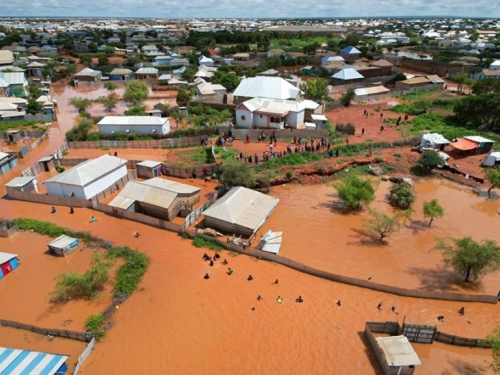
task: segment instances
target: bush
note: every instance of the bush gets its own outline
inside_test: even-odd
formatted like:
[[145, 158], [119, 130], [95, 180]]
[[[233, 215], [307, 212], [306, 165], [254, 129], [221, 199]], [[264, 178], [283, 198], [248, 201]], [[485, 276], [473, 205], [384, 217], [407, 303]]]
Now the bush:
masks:
[[61, 173], [65, 171], [65, 168], [62, 166], [56, 165], [55, 168], [58, 173]]
[[149, 256], [136, 250], [133, 250], [128, 247], [114, 247], [109, 250], [108, 255], [111, 258], [125, 258], [125, 263], [118, 270], [115, 285], [115, 294], [127, 295], [131, 295], [136, 288], [142, 277], [147, 270], [149, 265]]
[[355, 127], [354, 125], [350, 123], [345, 124], [339, 123], [341, 124], [336, 124], [335, 129], [336, 133], [340, 135], [354, 135], [355, 133]]
[[85, 327], [87, 332], [91, 332], [97, 340], [99, 340], [103, 337], [105, 333], [103, 329], [102, 330], [102, 326], [104, 322], [104, 318], [103, 314], [91, 314], [87, 319], [85, 323]]
[[427, 150], [429, 151], [424, 151], [424, 152], [421, 157], [417, 160], [417, 164], [423, 168], [425, 170], [430, 172], [431, 170], [443, 165], [444, 161], [441, 157], [437, 152], [432, 150]]
[[392, 186], [390, 190], [389, 200], [393, 205], [398, 207], [402, 209], [407, 209], [411, 207], [416, 200], [416, 196], [415, 191], [411, 185], [405, 182], [397, 183]]
[[218, 243], [218, 242], [211, 240], [206, 239], [200, 236], [195, 236], [192, 241], [192, 243], [195, 247], [202, 248], [208, 248], [215, 251], [220, 251], [224, 249], [225, 248]]
[[292, 171], [289, 171], [286, 173], [286, 177], [289, 179], [291, 179], [293, 175]]
[[382, 163], [384, 160], [380, 157], [376, 157], [374, 160], [375, 163]]

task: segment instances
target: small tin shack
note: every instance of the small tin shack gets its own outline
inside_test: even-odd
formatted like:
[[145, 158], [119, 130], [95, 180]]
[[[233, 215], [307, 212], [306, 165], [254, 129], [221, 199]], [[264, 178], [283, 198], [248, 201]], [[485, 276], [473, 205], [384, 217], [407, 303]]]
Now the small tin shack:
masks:
[[15, 254], [0, 252], [0, 279], [1, 279], [8, 274], [18, 267], [17, 254]]
[[48, 244], [49, 252], [52, 254], [62, 256], [66, 256], [70, 254], [77, 248], [79, 244], [79, 240], [65, 235], [61, 235], [54, 240]]
[[7, 194], [11, 193], [15, 191], [26, 192], [34, 192], [34, 193], [38, 191], [38, 186], [37, 182], [36, 177], [32, 176], [26, 176], [22, 177], [17, 177], [13, 179], [4, 185], [6, 189]]
[[7, 132], [7, 138], [8, 142], [12, 143], [16, 143], [21, 140], [22, 136], [21, 137], [21, 132], [18, 130], [10, 130], [8, 131]]
[[141, 178], [148, 179], [160, 176], [161, 174], [161, 167], [162, 163], [161, 162], [147, 160], [136, 164], [137, 168], [138, 177]]
[[41, 170], [45, 172], [48, 172], [55, 169], [55, 160], [54, 156], [48, 156], [43, 158], [38, 161], [38, 164]]

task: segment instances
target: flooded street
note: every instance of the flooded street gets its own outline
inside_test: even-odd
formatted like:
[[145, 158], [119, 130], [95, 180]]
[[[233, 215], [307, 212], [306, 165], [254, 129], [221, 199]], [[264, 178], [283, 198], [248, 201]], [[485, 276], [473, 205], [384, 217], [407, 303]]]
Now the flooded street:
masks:
[[[190, 242], [173, 233], [78, 207], [71, 216], [67, 207], [57, 207], [57, 214], [50, 214], [50, 206], [2, 199], [0, 203], [1, 215], [7, 218], [30, 217], [85, 231], [122, 245], [137, 248], [151, 257], [151, 264], [137, 290], [114, 314], [114, 324], [86, 361], [81, 374], [230, 374], [382, 374], [382, 370], [363, 334], [366, 321], [395, 321], [437, 325], [441, 332], [473, 338], [483, 338], [495, 327], [499, 305], [467, 303], [465, 317], [459, 314], [462, 303], [401, 297], [333, 282], [307, 275], [273, 263], [223, 251], [220, 257], [230, 263], [225, 267], [218, 260], [212, 268], [201, 257], [207, 250], [193, 247]], [[486, 237], [500, 242], [498, 202], [478, 198], [474, 193], [441, 180], [426, 180], [416, 183], [418, 197], [413, 218], [401, 232], [388, 239], [388, 245], [380, 246], [364, 234], [362, 220], [367, 214], [342, 214], [336, 191], [330, 184], [302, 186], [291, 185], [274, 188], [272, 194], [280, 199], [280, 205], [260, 232], [270, 229], [284, 231], [282, 255], [320, 269], [408, 288], [449, 289], [453, 275], [442, 267], [439, 253], [430, 252], [437, 236], [469, 235], [479, 240]], [[92, 250], [77, 251], [67, 258], [55, 258], [45, 254], [47, 237], [25, 232], [0, 241], [2, 251], [17, 253], [22, 260], [20, 268], [0, 281], [0, 318], [16, 320], [44, 327], [62, 328], [61, 321], [72, 319], [68, 329], [80, 331], [88, 315], [104, 310], [111, 286], [94, 302], [71, 302], [54, 310], [45, 298], [56, 282], [54, 278], [62, 272], [84, 272], [88, 267]], [[436, 343], [431, 346], [416, 345], [423, 364], [416, 373], [433, 375], [462, 374], [465, 367], [480, 369], [480, 374], [492, 374], [486, 367], [492, 351], [455, 347]], [[25, 159], [21, 170], [54, 151], [63, 142], [63, 134], [72, 127], [77, 111], [66, 101], [75, 95], [95, 98], [108, 92], [104, 89], [56, 87], [54, 97], [59, 103], [59, 123], [50, 129], [50, 139]], [[0, 344], [73, 355], [83, 349], [84, 345], [63, 347], [20, 330], [11, 335], [0, 327]], [[436, 220], [429, 229], [421, 211], [422, 201], [437, 198], [446, 210], [446, 217]], [[486, 276], [479, 289], [468, 293], [498, 293], [499, 275]], [[385, 196], [389, 183], [381, 182], [373, 208], [390, 211]], [[163, 157], [166, 150], [154, 150], [150, 158]], [[17, 174], [8, 174], [0, 179], [1, 186]], [[41, 343], [34, 349], [24, 342]], [[300, 294], [305, 303], [293, 302]], [[227, 275], [227, 266], [235, 270], [231, 276]], [[438, 314], [445, 316], [444, 322], [437, 321]], [[88, 222], [93, 215], [98, 219], [95, 223]], [[141, 233], [140, 239], [134, 237], [135, 230]], [[211, 276], [208, 281], [202, 277], [207, 273]], [[265, 298], [261, 301], [256, 300], [259, 294]], [[284, 303], [276, 303], [279, 295]], [[376, 308], [382, 301], [382, 311]], [[246, 280], [251, 273], [253, 281]]]

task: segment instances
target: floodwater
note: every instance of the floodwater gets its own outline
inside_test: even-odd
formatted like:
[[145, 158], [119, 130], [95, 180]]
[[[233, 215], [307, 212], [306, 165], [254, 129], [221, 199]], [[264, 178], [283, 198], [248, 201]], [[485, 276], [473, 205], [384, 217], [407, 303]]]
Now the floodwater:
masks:
[[[263, 374], [383, 374], [362, 332], [366, 321], [395, 321], [438, 325], [442, 332], [474, 338], [483, 338], [493, 329], [498, 312], [498, 305], [468, 303], [464, 317], [457, 313], [462, 303], [406, 298], [322, 280], [269, 262], [222, 252], [229, 265], [223, 266], [218, 261], [213, 268], [200, 259], [206, 250], [196, 248], [176, 234], [86, 209], [76, 209], [72, 216], [66, 207], [59, 207], [56, 214], [50, 215], [50, 206], [3, 199], [0, 203], [2, 217], [25, 216], [91, 232], [95, 235], [143, 251], [151, 257], [151, 264], [138, 289], [115, 313], [113, 326], [85, 362], [82, 374], [137, 374], [141, 373], [204, 374], [252, 373]], [[374, 281], [421, 287], [425, 284], [420, 271], [408, 272], [408, 264], [420, 269], [441, 264], [438, 255], [427, 252], [436, 235], [464, 233], [481, 240], [483, 232], [493, 239], [500, 235], [495, 229], [497, 202], [487, 202], [460, 188], [439, 180], [431, 180], [416, 184], [420, 200], [438, 197], [448, 214], [427, 230], [419, 209], [410, 227], [390, 238], [386, 247], [374, 245], [359, 232], [362, 215], [340, 215], [336, 192], [331, 186], [277, 187], [273, 192], [281, 201], [266, 228], [285, 231], [282, 254], [315, 267], [336, 271], [340, 270], [359, 277], [373, 276]], [[106, 303], [105, 298], [96, 301], [70, 303], [57, 310], [50, 310], [45, 297], [55, 284], [54, 277], [69, 270], [83, 272], [88, 266], [90, 251], [77, 252], [68, 258], [55, 259], [43, 253], [48, 238], [30, 233], [18, 233], [14, 237], [0, 240], [1, 250], [18, 253], [23, 261], [19, 269], [0, 282], [0, 316], [57, 329], [66, 318], [74, 320], [67, 329], [79, 330], [90, 312], [101, 311]], [[418, 349], [422, 362], [421, 373], [436, 375], [463, 373], [457, 366], [485, 369], [492, 352], [436, 345]], [[79, 93], [70, 87], [55, 95], [62, 115], [58, 126], [51, 128], [51, 140], [32, 154], [36, 160], [58, 147], [77, 112], [64, 102], [71, 96], [91, 95], [79, 86]], [[388, 209], [384, 199], [384, 191], [388, 185], [383, 182], [379, 187], [374, 207]], [[19, 337], [4, 341], [6, 336], [0, 331], [0, 345], [23, 345]], [[493, 289], [496, 278], [486, 277], [482, 288]], [[437, 322], [437, 315], [445, 315], [445, 322]], [[89, 223], [90, 216], [97, 216], [97, 223]], [[293, 302], [301, 294], [305, 303]], [[226, 274], [228, 266], [235, 270], [231, 276]], [[141, 234], [139, 239], [132, 236], [136, 230]], [[376, 307], [379, 302], [384, 304], [381, 312]], [[277, 304], [277, 296], [283, 297], [283, 303]], [[44, 346], [42, 350], [61, 352]], [[430, 281], [439, 284], [437, 275]], [[265, 298], [261, 302], [256, 299], [259, 294]], [[209, 281], [203, 278], [206, 272], [210, 275]], [[255, 280], [246, 281], [250, 273]], [[393, 305], [398, 314], [390, 311]]]
[[[284, 232], [280, 254], [313, 267], [344, 275], [365, 279], [371, 278], [373, 282], [408, 288], [415, 288], [431, 290], [464, 291], [468, 293], [498, 294], [500, 282], [500, 274], [486, 275], [479, 284], [464, 285], [451, 269], [444, 268], [439, 251], [432, 251], [437, 237], [456, 236], [472, 236], [475, 240], [490, 239], [500, 241], [500, 216], [496, 213], [500, 206], [498, 201], [489, 201], [469, 190], [441, 179], [426, 179], [415, 183], [418, 198], [414, 206], [415, 212], [411, 219], [401, 231], [387, 238], [383, 245], [363, 228], [363, 222], [368, 216], [367, 210], [357, 213], [345, 211], [332, 183], [319, 185], [300, 186], [288, 185], [274, 188], [271, 194], [281, 200], [278, 207], [260, 231], [259, 235], [270, 229]], [[445, 217], [435, 220], [429, 229], [427, 219], [423, 218], [422, 203], [436, 198], [445, 209]], [[370, 207], [387, 212], [391, 211], [391, 207], [386, 201], [391, 182], [381, 182], [376, 192], [376, 199]]]

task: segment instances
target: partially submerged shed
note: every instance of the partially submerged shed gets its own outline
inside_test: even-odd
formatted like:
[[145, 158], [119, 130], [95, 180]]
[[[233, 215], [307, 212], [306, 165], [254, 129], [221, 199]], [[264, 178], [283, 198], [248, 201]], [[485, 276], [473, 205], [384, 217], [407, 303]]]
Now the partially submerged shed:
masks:
[[49, 252], [52, 254], [62, 256], [66, 256], [72, 253], [77, 248], [79, 244], [79, 240], [65, 235], [61, 235], [52, 241], [48, 244]]
[[272, 197], [247, 188], [241, 187], [234, 187], [225, 195], [204, 212], [204, 221], [206, 226], [224, 233], [240, 235], [250, 238], [265, 222], [277, 206], [279, 199]]
[[40, 352], [0, 347], [0, 374], [21, 374], [42, 375], [58, 375], [65, 374], [68, 369], [66, 361], [70, 356], [52, 354]]
[[414, 350], [411, 344], [405, 336], [401, 335], [402, 336], [377, 337], [376, 341], [379, 348], [382, 351], [390, 370], [388, 374], [408, 375], [412, 375], [414, 373], [416, 365], [420, 365], [421, 363], [417, 354]]
[[38, 186], [37, 181], [35, 176], [24, 176], [22, 177], [17, 177], [13, 179], [4, 185], [6, 189], [7, 194], [12, 191], [29, 192], [38, 192]]
[[[0, 252], [0, 279], [1, 279], [19, 266], [17, 259], [17, 254], [15, 254]], [[0, 374], [4, 374], [1, 371], [1, 367], [0, 368]], [[0, 365], [1, 366], [1, 362]]]
[[43, 158], [38, 161], [38, 164], [41, 169], [46, 172], [48, 172], [54, 169], [55, 169], [55, 160], [54, 156], [51, 155]]

